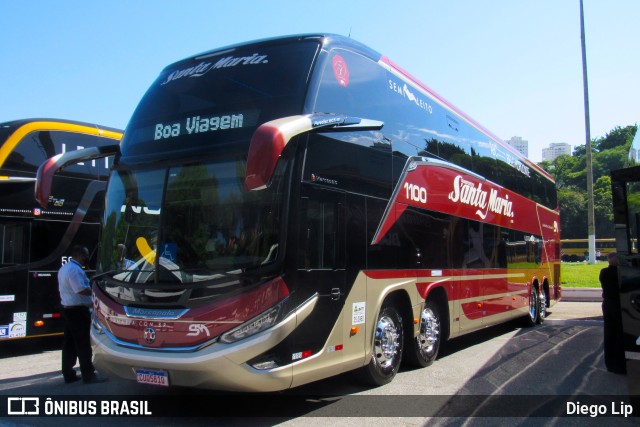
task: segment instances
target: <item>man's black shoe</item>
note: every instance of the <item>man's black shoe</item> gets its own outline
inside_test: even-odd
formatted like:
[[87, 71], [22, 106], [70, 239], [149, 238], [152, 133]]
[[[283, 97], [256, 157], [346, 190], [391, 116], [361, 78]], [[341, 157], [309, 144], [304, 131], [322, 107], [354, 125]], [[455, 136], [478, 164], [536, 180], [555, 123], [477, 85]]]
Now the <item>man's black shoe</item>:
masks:
[[92, 383], [102, 383], [107, 381], [109, 379], [105, 377], [101, 377], [94, 374], [90, 377], [86, 379], [83, 379], [83, 383], [87, 384]]
[[81, 378], [82, 377], [77, 374], [73, 377], [66, 378], [64, 379], [65, 383], [73, 383], [79, 381]]

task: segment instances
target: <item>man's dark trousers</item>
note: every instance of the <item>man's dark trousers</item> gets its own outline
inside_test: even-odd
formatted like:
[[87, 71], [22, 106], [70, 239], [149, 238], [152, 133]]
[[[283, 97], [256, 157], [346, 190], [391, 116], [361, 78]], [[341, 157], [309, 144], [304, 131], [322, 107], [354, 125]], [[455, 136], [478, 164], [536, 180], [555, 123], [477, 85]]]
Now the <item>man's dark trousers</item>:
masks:
[[92, 352], [90, 338], [91, 316], [89, 308], [81, 306], [76, 307], [67, 307], [63, 308], [62, 312], [65, 324], [64, 340], [62, 350], [62, 370], [65, 380], [71, 380], [76, 377], [74, 367], [77, 359], [79, 361], [81, 372], [83, 379], [90, 378], [94, 373], [95, 369], [92, 363]]

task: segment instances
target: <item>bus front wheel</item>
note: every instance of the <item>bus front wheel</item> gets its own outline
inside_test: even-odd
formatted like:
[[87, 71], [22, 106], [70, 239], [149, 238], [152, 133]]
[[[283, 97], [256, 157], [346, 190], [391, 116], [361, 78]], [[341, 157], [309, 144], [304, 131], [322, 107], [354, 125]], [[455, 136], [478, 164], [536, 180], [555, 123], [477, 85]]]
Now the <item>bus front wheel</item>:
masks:
[[397, 373], [401, 363], [403, 348], [403, 330], [402, 319], [398, 311], [395, 307], [389, 305], [382, 308], [377, 320], [374, 332], [372, 354], [371, 359], [367, 365], [360, 369], [360, 377], [367, 383], [375, 386], [379, 386], [387, 384], [391, 382]]
[[538, 290], [534, 285], [531, 288], [529, 300], [529, 310], [527, 315], [525, 318], [525, 322], [527, 326], [535, 326], [539, 318], [540, 306], [540, 302]]

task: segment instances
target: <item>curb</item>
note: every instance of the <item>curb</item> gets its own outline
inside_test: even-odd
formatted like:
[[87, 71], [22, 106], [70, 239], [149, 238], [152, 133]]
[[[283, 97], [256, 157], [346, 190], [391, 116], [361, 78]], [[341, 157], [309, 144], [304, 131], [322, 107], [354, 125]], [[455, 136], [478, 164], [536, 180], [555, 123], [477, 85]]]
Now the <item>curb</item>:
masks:
[[602, 290], [599, 288], [563, 288], [561, 301], [572, 302], [602, 302]]

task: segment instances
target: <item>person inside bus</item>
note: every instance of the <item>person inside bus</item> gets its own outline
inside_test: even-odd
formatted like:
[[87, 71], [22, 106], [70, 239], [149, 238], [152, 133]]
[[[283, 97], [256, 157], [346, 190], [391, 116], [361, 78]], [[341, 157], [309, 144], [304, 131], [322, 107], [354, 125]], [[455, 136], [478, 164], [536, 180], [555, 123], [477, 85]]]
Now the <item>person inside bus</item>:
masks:
[[[105, 382], [106, 378], [98, 376], [92, 362], [92, 351], [90, 339], [91, 314], [90, 309], [92, 305], [91, 288], [90, 281], [84, 270], [83, 266], [89, 258], [89, 252], [86, 247], [75, 245], [70, 250], [71, 259], [60, 268], [58, 272], [59, 291], [62, 305], [62, 314], [64, 321], [64, 337], [62, 351], [62, 373], [66, 383], [71, 383], [82, 379], [84, 383], [92, 383]], [[78, 376], [74, 368], [78, 360], [82, 377]]]
[[624, 349], [621, 307], [619, 295], [618, 276], [617, 266], [618, 264], [617, 253], [612, 252], [607, 255], [608, 259], [608, 266], [604, 268], [600, 271], [599, 279], [602, 289], [602, 308], [604, 323], [604, 353], [605, 365], [608, 371], [619, 374], [626, 374], [626, 363]]
[[138, 269], [137, 268], [134, 261], [127, 258], [127, 247], [123, 244], [117, 244], [118, 256], [117, 268], [120, 270]]

